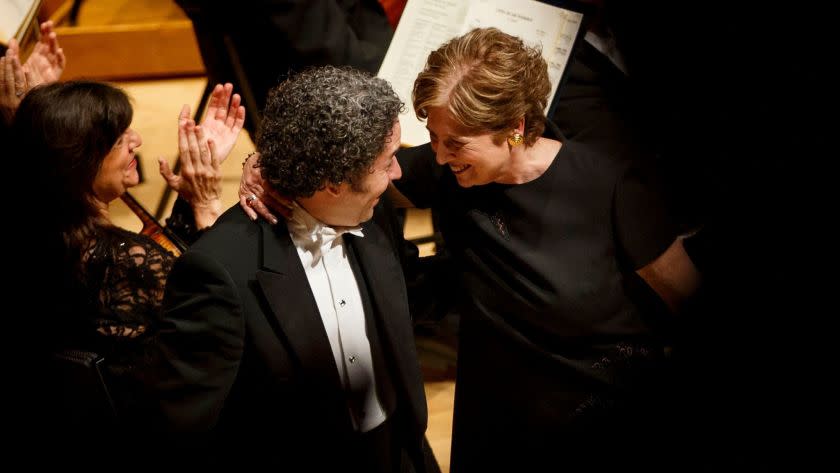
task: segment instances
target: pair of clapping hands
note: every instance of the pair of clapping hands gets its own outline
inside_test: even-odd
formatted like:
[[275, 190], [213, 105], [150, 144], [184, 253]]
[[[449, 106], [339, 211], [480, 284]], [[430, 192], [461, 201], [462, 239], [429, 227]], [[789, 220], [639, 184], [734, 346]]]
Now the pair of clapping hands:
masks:
[[211, 95], [204, 118], [199, 125], [190, 117], [190, 105], [184, 105], [179, 115], [178, 130], [179, 156], [181, 167], [179, 175], [174, 174], [166, 160], [159, 158], [159, 172], [169, 186], [188, 202], [193, 209], [198, 229], [211, 225], [222, 211], [221, 196], [221, 165], [230, 153], [244, 124], [246, 109], [241, 104], [241, 97], [233, 92], [232, 83], [216, 85]]
[[0, 58], [0, 116], [6, 123], [10, 122], [16, 109], [27, 92], [37, 85], [54, 82], [58, 80], [63, 72], [66, 64], [66, 59], [63, 51], [59, 44], [52, 20], [40, 24], [41, 37], [30, 55], [25, 62], [21, 62], [19, 45], [15, 39], [11, 40], [4, 56]]

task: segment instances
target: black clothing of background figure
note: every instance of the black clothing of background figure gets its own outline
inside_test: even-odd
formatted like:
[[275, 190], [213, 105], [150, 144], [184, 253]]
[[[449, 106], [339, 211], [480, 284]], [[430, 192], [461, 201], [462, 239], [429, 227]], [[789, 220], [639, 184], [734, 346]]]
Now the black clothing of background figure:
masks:
[[[255, 104], [245, 103], [261, 112], [269, 89], [295, 72], [299, 72], [308, 67], [324, 65], [349, 66], [376, 74], [394, 33], [378, 0], [268, 0], [239, 2], [235, 6], [222, 2], [195, 0], [176, 0], [193, 22], [201, 54], [211, 83], [224, 79], [252, 91]], [[238, 67], [243, 77], [239, 77], [230, 59], [227, 48], [232, 48], [238, 57]], [[256, 130], [251, 119], [257, 114], [249, 113], [245, 126], [253, 137]]]
[[[603, 6], [599, 5], [591, 15], [587, 31], [579, 40], [570, 59], [564, 81], [558, 90], [552, 120], [565, 138], [585, 146], [606, 161], [619, 160], [631, 162], [645, 170], [647, 179], [651, 180], [663, 195], [663, 203], [678, 229], [689, 225], [672, 205], [670, 183], [664, 178], [663, 165], [658, 158], [645, 129], [650, 119], [632, 77], [628, 75], [627, 67], [612, 30], [606, 20]], [[673, 327], [673, 317], [668, 308], [643, 280], [630, 272], [625, 283], [629, 296], [641, 307], [662, 339], [670, 340]]]
[[833, 28], [822, 24], [830, 15], [811, 5], [770, 10], [757, 2], [673, 2], [663, 1], [607, 2], [607, 10], [630, 72], [644, 97], [650, 113], [647, 134], [652, 137], [686, 216], [694, 216], [704, 227], [684, 244], [687, 252], [703, 277], [701, 291], [680, 320], [683, 327], [674, 347], [674, 360], [682, 378], [683, 430], [675, 435], [685, 437], [682, 471], [731, 471], [808, 470], [801, 465], [815, 458], [802, 445], [812, 427], [802, 428], [813, 415], [808, 410], [825, 406], [813, 384], [820, 378], [818, 346], [825, 310], [813, 307], [822, 290], [810, 262], [821, 261], [819, 234], [810, 222], [818, 222], [831, 212], [820, 212], [815, 219], [808, 211], [826, 200], [812, 194], [823, 187], [814, 182], [824, 166], [819, 160], [828, 155], [824, 141], [831, 133], [820, 118], [832, 85], [826, 84], [827, 67], [836, 51], [824, 51], [833, 42], [824, 36]]
[[587, 31], [579, 40], [570, 59], [564, 81], [558, 90], [555, 107], [551, 119], [566, 138], [585, 145], [605, 155], [634, 161], [647, 167], [652, 176], [660, 180], [659, 186], [666, 192], [666, 202], [678, 225], [685, 228], [696, 224], [696, 217], [688, 214], [688, 210], [677, 205], [674, 200], [685, 192], [674, 181], [666, 179], [666, 174], [673, 169], [663, 160], [661, 151], [654, 145], [663, 138], [651, 131], [651, 123], [657, 120], [657, 109], [650, 103], [653, 99], [629, 68], [621, 37], [616, 32], [614, 15], [601, 0], [596, 0], [590, 14]]
[[638, 111], [630, 78], [605, 54], [597, 49], [590, 41], [592, 35], [599, 34], [605, 41], [609, 41], [609, 30], [598, 33], [591, 31], [581, 37], [569, 62], [564, 82], [557, 92], [556, 104], [551, 118], [567, 139], [591, 146], [609, 155], [629, 156], [633, 153], [641, 153], [641, 143], [637, 128], [640, 122], [635, 115]]

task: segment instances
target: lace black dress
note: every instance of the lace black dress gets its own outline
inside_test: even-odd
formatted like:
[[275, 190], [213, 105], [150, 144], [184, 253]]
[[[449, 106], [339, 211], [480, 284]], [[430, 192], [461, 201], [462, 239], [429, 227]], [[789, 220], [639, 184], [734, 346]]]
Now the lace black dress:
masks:
[[[147, 391], [159, 354], [157, 341], [162, 303], [167, 277], [176, 258], [164, 248], [147, 236], [112, 226], [98, 226], [84, 248], [65, 256], [70, 258], [69, 264], [60, 275], [62, 289], [60, 298], [46, 302], [51, 308], [49, 343], [53, 349], [69, 349], [95, 352], [104, 358], [105, 379], [121, 420], [126, 424], [137, 426], [139, 421], [147, 422], [150, 406], [155, 406], [156, 401], [148, 398]], [[178, 198], [166, 226], [188, 244], [194, 242], [203, 232], [196, 228], [191, 209], [185, 201]], [[81, 260], [81, 265], [72, 264]]]
[[157, 356], [156, 340], [161, 306], [167, 276], [175, 260], [174, 256], [148, 237], [115, 227], [102, 227], [83, 251], [81, 273], [76, 282], [77, 301], [73, 327], [68, 345], [97, 352], [105, 358], [107, 382], [120, 412], [133, 417], [144, 405], [146, 380]]

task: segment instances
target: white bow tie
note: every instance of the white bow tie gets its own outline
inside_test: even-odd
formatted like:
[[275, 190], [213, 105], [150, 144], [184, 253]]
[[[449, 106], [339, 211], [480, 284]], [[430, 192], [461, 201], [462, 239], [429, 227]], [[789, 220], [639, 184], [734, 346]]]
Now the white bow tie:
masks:
[[344, 234], [351, 234], [360, 237], [364, 236], [361, 226], [353, 227], [340, 227], [336, 228], [325, 225], [313, 217], [300, 206], [296, 204], [291, 217], [287, 222], [287, 226], [296, 245], [311, 253], [313, 258], [312, 265], [317, 264], [322, 256], [323, 248], [327, 247], [331, 249], [335, 247], [337, 239]]

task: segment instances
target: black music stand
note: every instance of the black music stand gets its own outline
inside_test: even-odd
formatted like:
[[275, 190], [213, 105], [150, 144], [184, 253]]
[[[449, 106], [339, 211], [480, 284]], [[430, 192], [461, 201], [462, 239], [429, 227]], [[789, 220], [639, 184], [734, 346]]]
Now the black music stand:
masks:
[[[229, 82], [233, 83], [235, 92], [239, 93], [247, 110], [245, 128], [253, 136], [260, 124], [260, 108], [256, 101], [251, 85], [246, 76], [234, 44], [229, 34], [220, 32], [224, 31], [221, 25], [217, 25], [217, 20], [208, 15], [203, 15], [200, 8], [193, 9], [185, 7], [185, 11], [193, 23], [193, 27], [207, 74], [207, 83], [194, 116], [195, 121], [199, 122], [203, 115], [215, 84]], [[154, 213], [155, 218], [161, 220], [172, 191], [167, 185]], [[180, 168], [180, 162], [177, 158], [172, 171], [177, 173]]]

